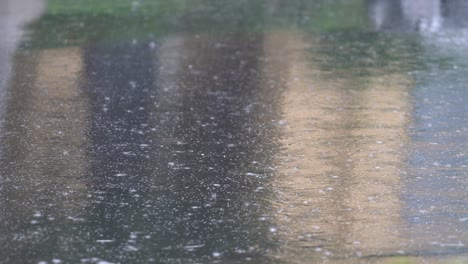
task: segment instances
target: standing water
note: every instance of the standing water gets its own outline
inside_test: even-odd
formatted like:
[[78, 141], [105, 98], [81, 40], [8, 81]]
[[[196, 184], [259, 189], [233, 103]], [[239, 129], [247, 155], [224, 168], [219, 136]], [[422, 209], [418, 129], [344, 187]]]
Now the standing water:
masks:
[[[468, 54], [468, 4], [461, 0], [443, 1], [337, 0], [329, 1], [219, 0], [101, 0], [48, 0], [39, 19], [24, 9], [0, 11], [0, 29], [15, 31], [22, 41], [1, 41], [0, 54], [11, 54], [0, 70], [0, 119], [0, 263], [442, 263], [468, 263], [468, 87]], [[12, 17], [28, 17], [15, 24]]]

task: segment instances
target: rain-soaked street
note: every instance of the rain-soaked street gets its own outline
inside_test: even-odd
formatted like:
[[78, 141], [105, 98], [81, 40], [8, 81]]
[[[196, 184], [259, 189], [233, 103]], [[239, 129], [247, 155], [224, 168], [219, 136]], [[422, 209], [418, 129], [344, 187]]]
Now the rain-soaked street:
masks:
[[468, 263], [468, 1], [460, 0], [136, 0], [0, 0], [0, 263], [58, 264], [63, 263], [343, 263]]

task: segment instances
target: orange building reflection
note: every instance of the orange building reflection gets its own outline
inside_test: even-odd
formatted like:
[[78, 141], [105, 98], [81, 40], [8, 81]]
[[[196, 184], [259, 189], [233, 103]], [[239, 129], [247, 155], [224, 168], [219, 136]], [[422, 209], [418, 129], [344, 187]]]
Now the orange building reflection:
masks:
[[[11, 93], [6, 114], [5, 129], [9, 131], [8, 152], [4, 157], [12, 162], [9, 167], [13, 173], [21, 170], [21, 177], [12, 176], [11, 186], [7, 186], [4, 190], [12, 190], [9, 195], [11, 203], [4, 206], [11, 207], [7, 210], [28, 219], [35, 215], [44, 215], [45, 211], [53, 210], [48, 204], [55, 204], [71, 210], [68, 215], [59, 216], [52, 212], [50, 218], [65, 217], [73, 217], [82, 207], [82, 200], [86, 194], [86, 184], [83, 180], [87, 170], [86, 154], [82, 151], [87, 141], [86, 133], [87, 125], [85, 117], [88, 113], [86, 100], [78, 89], [82, 64], [82, 54], [81, 49], [73, 47], [65, 48], [36, 51], [30, 51], [18, 54], [15, 61], [17, 65], [23, 65], [14, 69], [15, 74], [11, 83]], [[25, 190], [21, 192], [14, 191], [19, 186]], [[43, 163], [45, 159], [47, 164]]]
[[323, 56], [307, 52], [321, 43], [297, 32], [274, 32], [265, 36], [264, 49], [270, 59], [265, 67], [281, 68], [273, 72], [282, 72], [280, 76], [267, 76], [266, 79], [279, 78], [285, 87], [282, 107], [283, 119], [278, 123], [284, 127], [283, 150], [279, 157], [278, 177], [275, 182], [278, 235], [284, 240], [281, 258], [289, 259], [293, 256], [302, 256], [304, 260], [327, 257], [348, 257], [396, 254], [405, 248], [404, 234], [400, 234], [401, 226], [400, 178], [405, 158], [404, 148], [408, 138], [406, 131], [410, 106], [408, 91], [410, 80], [400, 74], [381, 73], [368, 76], [341, 78], [337, 75], [330, 79], [321, 70], [312, 56]]

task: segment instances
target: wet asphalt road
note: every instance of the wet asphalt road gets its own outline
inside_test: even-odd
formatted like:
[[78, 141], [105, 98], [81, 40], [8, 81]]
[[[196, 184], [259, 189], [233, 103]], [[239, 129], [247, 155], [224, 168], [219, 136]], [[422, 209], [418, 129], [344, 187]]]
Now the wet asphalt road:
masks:
[[468, 261], [468, 148], [467, 81], [468, 5], [463, 1], [299, 1], [159, 1], [57, 1], [7, 1], [0, 4], [0, 32], [6, 37], [0, 43], [0, 263], [423, 263], [464, 263]]

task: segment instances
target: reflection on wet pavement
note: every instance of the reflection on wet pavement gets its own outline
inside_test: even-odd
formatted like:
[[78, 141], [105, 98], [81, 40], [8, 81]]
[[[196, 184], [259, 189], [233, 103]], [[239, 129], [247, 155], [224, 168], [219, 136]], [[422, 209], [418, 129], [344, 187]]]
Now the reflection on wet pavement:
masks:
[[290, 73], [286, 82], [287, 89], [284, 93], [284, 136], [282, 140], [285, 149], [281, 156], [280, 174], [276, 184], [279, 194], [278, 225], [284, 227], [291, 253], [298, 250], [306, 262], [310, 255], [344, 257], [381, 254], [381, 252], [394, 252], [407, 247], [400, 231], [402, 219], [395, 217], [401, 213], [401, 203], [398, 196], [401, 187], [400, 175], [405, 157], [403, 150], [408, 142], [405, 128], [408, 124], [409, 98], [407, 76], [386, 73], [349, 80], [337, 78], [331, 80], [321, 78], [319, 66], [310, 60], [309, 56], [321, 56], [317, 54], [304, 55], [303, 50], [317, 49], [316, 45], [326, 45], [322, 43], [314, 43], [303, 36], [296, 34], [289, 34], [285, 36], [274, 36], [270, 40], [276, 42], [286, 39], [292, 45], [291, 50], [301, 50], [288, 59], [287, 69]]
[[[5, 101], [8, 91], [7, 85], [11, 77], [12, 65], [12, 60], [16, 47], [20, 41], [23, 33], [22, 30], [25, 25], [38, 17], [42, 12], [44, 8], [44, 4], [42, 0], [32, 1], [34, 0], [21, 0], [17, 1], [2, 1], [0, 4], [0, 36], [2, 36], [2, 41], [0, 41], [0, 120], [3, 118], [6, 103]], [[0, 123], [0, 130], [2, 126], [1, 121]]]
[[[347, 263], [466, 263], [468, 250], [467, 142], [468, 136], [466, 73], [468, 58], [461, 52], [463, 45], [448, 48], [446, 32], [464, 31], [451, 5], [401, 1], [395, 6], [386, 1], [325, 1], [312, 3], [257, 0], [232, 3], [197, 0], [196, 5], [185, 1], [120, 1], [91, 6], [88, 0], [73, 4], [50, 0], [42, 17], [28, 27], [30, 38], [1, 51], [16, 50], [10, 74], [0, 71], [8, 93], [1, 96], [5, 107], [1, 137], [0, 182], [0, 263], [314, 263], [318, 262]], [[389, 17], [404, 17], [405, 23], [388, 25]], [[158, 22], [154, 28], [148, 21]]]

